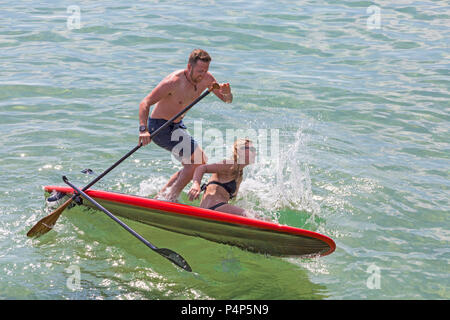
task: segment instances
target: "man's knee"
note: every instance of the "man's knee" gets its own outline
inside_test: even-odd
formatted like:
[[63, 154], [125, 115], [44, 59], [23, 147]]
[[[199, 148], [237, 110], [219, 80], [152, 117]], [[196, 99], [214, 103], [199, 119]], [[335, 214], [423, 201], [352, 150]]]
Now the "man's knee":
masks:
[[200, 147], [197, 147], [192, 154], [190, 160], [190, 164], [197, 166], [207, 163], [208, 159], [206, 155]]

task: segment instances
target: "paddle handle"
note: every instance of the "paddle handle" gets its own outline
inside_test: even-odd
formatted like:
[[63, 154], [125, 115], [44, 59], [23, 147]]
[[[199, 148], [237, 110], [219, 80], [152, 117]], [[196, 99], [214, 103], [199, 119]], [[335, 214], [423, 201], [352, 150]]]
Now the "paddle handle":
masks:
[[[75, 193], [66, 203], [61, 206], [56, 210], [46, 217], [42, 219], [35, 225], [31, 228], [27, 234], [29, 237], [41, 235], [51, 230], [64, 209], [78, 196]], [[212, 91], [216, 89], [220, 89], [220, 87], [217, 83], [213, 83], [210, 88], [185, 108], [159, 128], [150, 135], [150, 139], [158, 134], [165, 128], [172, 123], [177, 118], [187, 111]], [[130, 151], [110, 167], [92, 181], [81, 190], [85, 191], [87, 190], [127, 158], [139, 149], [143, 145], [141, 143]], [[156, 251], [160, 254], [165, 256], [170, 260], [171, 258], [167, 256], [166, 252], [162, 249], [158, 249], [154, 251]], [[188, 269], [188, 263], [185, 264], [181, 267]]]
[[185, 259], [175, 252], [169, 249], [163, 248], [158, 248], [152, 244], [140, 235], [102, 206], [83, 191], [78, 188], [68, 181], [67, 177], [63, 175], [63, 181], [75, 190], [74, 192], [74, 196], [80, 195], [92, 203], [93, 205], [106, 214], [126, 230], [152, 250], [157, 253], [169, 260], [176, 265], [181, 268], [191, 273], [192, 269]]
[[142, 144], [137, 146], [130, 151], [115, 163], [92, 181], [81, 190], [85, 191], [88, 190], [88, 189], [116, 167], [122, 162], [130, 156], [139, 149], [142, 145]]

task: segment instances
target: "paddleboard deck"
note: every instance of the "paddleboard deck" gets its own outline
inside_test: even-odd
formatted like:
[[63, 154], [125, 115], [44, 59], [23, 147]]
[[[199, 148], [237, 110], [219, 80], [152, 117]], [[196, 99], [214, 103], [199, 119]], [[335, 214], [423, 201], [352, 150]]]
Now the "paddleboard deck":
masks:
[[[319, 233], [289, 226], [259, 220], [211, 210], [193, 206], [146, 198], [138, 196], [98, 190], [89, 190], [85, 192], [112, 213], [118, 216], [156, 227], [191, 236], [199, 237], [216, 242], [236, 246], [249, 251], [277, 256], [325, 256], [331, 254], [336, 248], [335, 242], [330, 238]], [[71, 187], [45, 186], [44, 190], [49, 193], [55, 191], [70, 195], [74, 193]], [[84, 200], [82, 205], [96, 209], [89, 201]]]

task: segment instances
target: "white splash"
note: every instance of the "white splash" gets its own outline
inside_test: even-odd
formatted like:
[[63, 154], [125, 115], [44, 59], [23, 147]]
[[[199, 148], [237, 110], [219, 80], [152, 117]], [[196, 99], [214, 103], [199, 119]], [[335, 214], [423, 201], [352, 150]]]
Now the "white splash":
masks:
[[151, 196], [153, 196], [157, 194], [167, 182], [167, 178], [166, 178], [162, 176], [153, 176], [148, 179], [141, 182], [139, 187], [138, 194], [140, 196], [146, 197]]
[[306, 145], [308, 138], [301, 129], [296, 132], [295, 136], [294, 143], [280, 149], [279, 156], [256, 163], [247, 167], [245, 176], [240, 188], [240, 196], [237, 205], [247, 208], [257, 207], [257, 213], [261, 214], [260, 210], [267, 213], [277, 220], [277, 213], [280, 209], [287, 208], [297, 210], [306, 211], [311, 214], [311, 221], [313, 221], [314, 215], [320, 213], [320, 205], [315, 201], [311, 188], [311, 181], [308, 166], [305, 162], [305, 158], [308, 154]]

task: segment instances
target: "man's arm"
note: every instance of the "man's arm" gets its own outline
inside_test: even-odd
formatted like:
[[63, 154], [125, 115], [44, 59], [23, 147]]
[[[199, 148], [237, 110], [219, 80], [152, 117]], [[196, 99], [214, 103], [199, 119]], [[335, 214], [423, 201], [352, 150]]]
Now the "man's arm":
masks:
[[139, 106], [139, 126], [146, 126], [149, 114], [150, 106], [156, 103], [168, 95], [173, 90], [174, 86], [174, 80], [168, 80], [164, 79], [142, 100]]
[[[232, 93], [231, 92], [230, 84], [229, 83], [225, 83], [223, 84], [218, 84], [220, 85], [220, 89], [217, 89], [213, 90], [213, 92], [218, 98], [227, 103], [232, 103], [233, 97]], [[215, 78], [210, 73], [211, 80], [212, 78], [211, 83], [217, 82]]]
[[[150, 106], [156, 103], [171, 93], [174, 87], [174, 81], [170, 80], [164, 79], [142, 100], [139, 106], [139, 127], [143, 126], [147, 127], [147, 121], [148, 121]], [[147, 130], [143, 132], [139, 132], [139, 144], [142, 144], [144, 146], [151, 142], [150, 135], [147, 128]]]
[[228, 83], [223, 83], [225, 84], [220, 84], [220, 89], [217, 89], [213, 90], [214, 94], [226, 103], [232, 103], [233, 97], [232, 93], [231, 92], [230, 84]]

